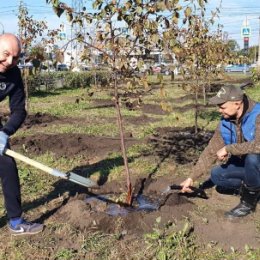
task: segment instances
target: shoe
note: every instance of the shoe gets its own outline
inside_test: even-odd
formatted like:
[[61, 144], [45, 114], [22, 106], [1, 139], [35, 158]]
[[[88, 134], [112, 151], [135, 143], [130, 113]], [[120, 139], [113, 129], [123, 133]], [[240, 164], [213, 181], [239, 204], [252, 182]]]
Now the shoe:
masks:
[[34, 223], [28, 222], [24, 220], [23, 220], [21, 224], [19, 224], [14, 227], [9, 222], [8, 225], [9, 230], [12, 235], [27, 235], [36, 234], [42, 232], [44, 225], [38, 223]]
[[225, 216], [229, 218], [243, 217], [255, 211], [259, 196], [260, 196], [260, 188], [250, 188], [244, 184], [242, 186], [242, 193], [241, 197], [240, 202], [236, 207], [229, 211], [225, 213]]
[[255, 208], [248, 204], [243, 201], [239, 203], [236, 207], [229, 211], [225, 213], [225, 215], [226, 217], [231, 218], [243, 217], [255, 211]]

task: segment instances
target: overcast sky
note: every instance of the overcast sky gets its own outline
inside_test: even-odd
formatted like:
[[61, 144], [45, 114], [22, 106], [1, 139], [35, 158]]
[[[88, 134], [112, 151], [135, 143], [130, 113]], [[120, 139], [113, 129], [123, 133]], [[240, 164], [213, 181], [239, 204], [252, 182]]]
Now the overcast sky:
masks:
[[[259, 39], [259, 27], [260, 5], [260, 0], [223, 0], [220, 16], [218, 22], [224, 26], [223, 31], [226, 31], [229, 39], [235, 39], [242, 49], [243, 45], [243, 41], [241, 35], [241, 28], [243, 23], [247, 20], [248, 24], [251, 28], [251, 35], [249, 43], [250, 46], [254, 45], [258, 45]], [[59, 18], [55, 15], [50, 5], [46, 5], [46, 0], [22, 0], [27, 6], [30, 15], [32, 15], [34, 19], [47, 21], [50, 28], [57, 28], [57, 26], [63, 22], [67, 24], [65, 17]], [[17, 20], [17, 16], [20, 0], [0, 0], [0, 33], [1, 31], [16, 33], [18, 32]], [[220, 5], [220, 0], [208, 0], [208, 11]], [[93, 1], [89, 0], [82, 1], [85, 5], [90, 7]], [[72, 0], [64, 0], [64, 2], [71, 6]], [[67, 28], [69, 28], [68, 24]]]

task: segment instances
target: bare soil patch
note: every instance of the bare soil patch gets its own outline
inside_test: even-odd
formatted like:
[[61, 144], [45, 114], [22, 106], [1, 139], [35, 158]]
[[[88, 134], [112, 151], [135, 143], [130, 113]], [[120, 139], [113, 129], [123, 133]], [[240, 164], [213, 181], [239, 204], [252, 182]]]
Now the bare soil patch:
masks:
[[[62, 134], [54, 135], [42, 134], [40, 135], [28, 136], [20, 138], [14, 138], [11, 140], [11, 144], [14, 149], [22, 150], [22, 149], [30, 153], [38, 155], [50, 152], [54, 153], [56, 157], [63, 157], [72, 158], [78, 155], [82, 155], [83, 157], [88, 158], [97, 157], [102, 158], [112, 152], [120, 151], [120, 142], [119, 138], [101, 137], [90, 136], [82, 134]], [[126, 145], [132, 145], [138, 142], [133, 138], [126, 138]]]
[[161, 106], [156, 104], [142, 104], [141, 107], [142, 112], [144, 113], [158, 115], [165, 115], [171, 113], [168, 111], [163, 110]]
[[213, 132], [206, 132], [201, 130], [195, 135], [193, 127], [189, 127], [184, 129], [182, 128], [173, 128], [170, 127], [166, 128], [158, 128], [157, 133], [150, 137], [150, 142], [154, 147], [154, 151], [156, 155], [162, 158], [166, 157], [172, 159], [179, 164], [185, 164], [195, 162], [198, 158], [200, 150], [201, 152], [209, 141], [213, 134]]

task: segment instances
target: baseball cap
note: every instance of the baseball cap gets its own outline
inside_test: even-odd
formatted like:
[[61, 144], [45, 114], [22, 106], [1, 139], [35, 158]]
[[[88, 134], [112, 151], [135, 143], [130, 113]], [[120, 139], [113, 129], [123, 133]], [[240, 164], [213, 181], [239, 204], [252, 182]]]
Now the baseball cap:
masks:
[[228, 101], [239, 101], [243, 100], [244, 94], [240, 87], [237, 87], [233, 85], [222, 86], [221, 89], [217, 92], [216, 96], [213, 97], [209, 99], [209, 103], [212, 104], [217, 105], [222, 104]]

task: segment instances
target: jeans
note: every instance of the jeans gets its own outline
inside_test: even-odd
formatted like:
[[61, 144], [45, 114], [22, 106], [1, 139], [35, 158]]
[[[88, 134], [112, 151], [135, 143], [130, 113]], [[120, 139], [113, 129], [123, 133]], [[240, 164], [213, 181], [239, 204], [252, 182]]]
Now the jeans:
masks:
[[240, 188], [242, 182], [249, 187], [254, 188], [260, 188], [260, 154], [248, 154], [241, 157], [235, 156], [231, 156], [227, 163], [222, 165], [216, 166], [211, 170], [211, 179], [214, 184], [221, 187], [235, 189]]

